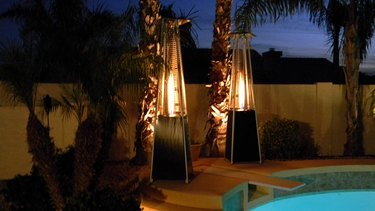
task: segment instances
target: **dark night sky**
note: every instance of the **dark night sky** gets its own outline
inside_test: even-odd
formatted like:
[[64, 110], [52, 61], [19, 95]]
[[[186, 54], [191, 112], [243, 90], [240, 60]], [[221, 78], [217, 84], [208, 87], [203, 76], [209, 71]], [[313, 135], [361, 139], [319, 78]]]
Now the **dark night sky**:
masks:
[[[315, 25], [309, 22], [309, 18], [307, 14], [302, 14], [297, 16], [282, 19], [276, 23], [270, 23], [254, 28], [252, 32], [256, 35], [252, 42], [252, 47], [260, 53], [267, 51], [270, 48], [283, 51], [283, 56], [290, 57], [321, 57], [331, 59], [330, 57], [329, 44], [327, 44], [327, 37], [324, 28], [319, 28]], [[186, 12], [194, 6], [194, 10], [198, 10], [197, 21], [201, 29], [199, 31], [199, 47], [207, 48], [211, 46], [213, 26], [215, 11], [215, 0], [160, 0], [163, 4], [168, 5], [174, 2], [174, 8], [178, 9], [180, 8]], [[361, 67], [361, 71], [375, 74], [375, 37], [372, 40], [373, 45], [369, 50], [367, 59], [364, 62]], [[233, 0], [233, 9], [242, 1], [239, 0]]]
[[[322, 57], [330, 59], [329, 44], [327, 44], [327, 37], [323, 28], [319, 28], [309, 22], [307, 14], [303, 14], [290, 18], [286, 18], [276, 23], [270, 23], [254, 28], [253, 32], [256, 36], [252, 42], [252, 47], [260, 53], [266, 51], [270, 48], [283, 51], [283, 56], [290, 57]], [[160, 0], [163, 5], [168, 5], [173, 3], [175, 11], [181, 10], [186, 13], [192, 8], [197, 12], [195, 19], [200, 29], [197, 28], [199, 47], [204, 48], [208, 48], [211, 46], [213, 26], [215, 6], [215, 0]], [[103, 2], [106, 8], [118, 12], [123, 10], [130, 4], [138, 4], [138, 0], [88, 0], [89, 3]], [[0, 21], [0, 41], [13, 40], [17, 35], [17, 27], [9, 21]], [[361, 71], [366, 72], [371, 72], [375, 74], [375, 44], [370, 48], [368, 56], [364, 63], [361, 67]], [[0, 0], [0, 12], [7, 8], [11, 4], [12, 0]], [[233, 0], [233, 7], [239, 4], [240, 0]], [[372, 43], [375, 43], [375, 38], [373, 38]]]

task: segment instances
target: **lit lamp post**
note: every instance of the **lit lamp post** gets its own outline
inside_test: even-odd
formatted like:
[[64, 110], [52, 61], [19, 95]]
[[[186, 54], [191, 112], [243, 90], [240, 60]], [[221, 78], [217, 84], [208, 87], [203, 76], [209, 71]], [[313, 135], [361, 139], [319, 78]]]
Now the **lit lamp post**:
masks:
[[187, 114], [185, 88], [182, 64], [179, 31], [179, 23], [187, 20], [181, 20], [163, 19], [162, 24], [161, 46], [163, 61], [163, 66], [158, 81], [157, 115], [155, 124], [154, 143], [151, 165], [151, 181], [158, 179], [184, 179], [187, 184], [192, 174], [192, 167], [190, 143]]
[[233, 40], [232, 67], [230, 77], [230, 87], [228, 111], [228, 119], [226, 141], [225, 158], [232, 163], [241, 162], [261, 162], [261, 158], [260, 147], [258, 138], [257, 121], [256, 117], [253, 87], [250, 52], [250, 41], [253, 36], [251, 33], [234, 33], [232, 36]]

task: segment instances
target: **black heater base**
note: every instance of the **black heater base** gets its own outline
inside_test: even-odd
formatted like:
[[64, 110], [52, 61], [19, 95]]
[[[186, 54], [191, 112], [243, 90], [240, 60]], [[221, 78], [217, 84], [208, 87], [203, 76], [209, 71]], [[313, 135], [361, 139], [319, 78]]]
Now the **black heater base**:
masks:
[[228, 119], [226, 139], [226, 143], [225, 158], [232, 163], [257, 162], [261, 163], [260, 147], [259, 144], [257, 126], [256, 118], [256, 114], [254, 110], [250, 110], [246, 111], [228, 111]]
[[158, 179], [167, 180], [184, 180], [188, 183], [193, 173], [192, 167], [191, 152], [187, 117], [171, 117], [159, 116], [155, 128], [155, 136], [152, 161], [151, 176], [151, 182]]

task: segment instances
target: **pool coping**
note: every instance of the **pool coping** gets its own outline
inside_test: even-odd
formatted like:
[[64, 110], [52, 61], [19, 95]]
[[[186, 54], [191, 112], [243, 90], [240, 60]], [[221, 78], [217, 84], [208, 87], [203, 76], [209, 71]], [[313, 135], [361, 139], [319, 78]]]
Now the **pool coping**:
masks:
[[329, 166], [313, 167], [309, 167], [297, 169], [280, 171], [279, 172], [275, 172], [271, 175], [278, 177], [285, 177], [302, 175], [309, 174], [313, 174], [320, 173], [325, 172], [323, 173], [342, 172], [356, 172], [371, 171], [375, 171], [375, 165], [364, 165], [360, 164], [362, 165], [335, 165]]
[[[344, 173], [367, 172], [375, 172], [375, 165], [363, 164], [358, 164], [354, 165], [354, 164], [347, 165], [343, 164], [344, 165], [334, 165], [314, 167], [310, 167], [302, 168], [273, 172], [272, 175], [276, 177], [285, 178], [293, 180], [293, 179], [287, 177], [289, 177], [324, 174], [337, 173]], [[273, 200], [277, 200], [290, 197], [295, 197], [296, 195], [300, 195], [311, 194], [319, 192], [344, 191], [349, 190], [369, 190], [367, 189], [361, 189], [355, 188], [355, 189], [344, 187], [333, 189], [322, 189], [300, 193], [293, 193], [289, 195], [279, 196], [275, 196], [274, 191], [276, 190], [270, 190], [267, 200], [259, 201], [255, 200], [249, 205], [249, 209], [256, 207]]]
[[[224, 205], [226, 201], [236, 194], [240, 193], [245, 200], [243, 200], [242, 209], [246, 210], [265, 202], [273, 199], [273, 187], [265, 182], [257, 183], [257, 180], [253, 179], [249, 180], [249, 176], [261, 178], [270, 178], [273, 180], [281, 175], [296, 174], [307, 172], [332, 171], [333, 172], [338, 170], [345, 171], [349, 166], [351, 171], [359, 171], [364, 168], [368, 169], [375, 170], [375, 159], [348, 159], [320, 160], [286, 161], [266, 161], [262, 163], [231, 164], [222, 158], [201, 158], [197, 161], [193, 162], [195, 177], [189, 184], [184, 184], [183, 181], [158, 181], [153, 184], [160, 190], [165, 193], [163, 199], [157, 204], [158, 208], [163, 207], [163, 203], [181, 206], [181, 210], [190, 210], [225, 210]], [[255, 191], [248, 191], [249, 183], [256, 187]], [[144, 210], [170, 210], [168, 209], [152, 209], [152, 207], [144, 207]], [[207, 206], [201, 202], [207, 200], [211, 200], [211, 205]], [[221, 173], [217, 173], [220, 169]]]

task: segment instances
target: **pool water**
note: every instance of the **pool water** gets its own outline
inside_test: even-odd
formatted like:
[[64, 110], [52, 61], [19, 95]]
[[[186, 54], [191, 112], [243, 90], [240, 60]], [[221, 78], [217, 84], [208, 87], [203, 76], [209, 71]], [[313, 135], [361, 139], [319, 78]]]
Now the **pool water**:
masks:
[[268, 203], [259, 206], [249, 210], [252, 211], [298, 211], [302, 210], [305, 211], [355, 211], [375, 211], [375, 191], [360, 191], [349, 191], [329, 192], [309, 194], [305, 194], [287, 198], [277, 199]]

